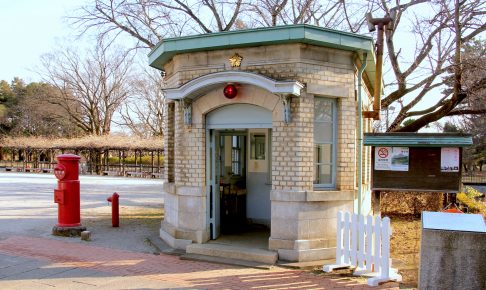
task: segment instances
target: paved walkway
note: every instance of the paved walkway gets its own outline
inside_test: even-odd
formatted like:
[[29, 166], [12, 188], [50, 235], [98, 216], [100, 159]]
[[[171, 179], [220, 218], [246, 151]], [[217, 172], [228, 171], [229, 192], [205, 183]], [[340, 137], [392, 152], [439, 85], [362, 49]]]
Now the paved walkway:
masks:
[[12, 236], [0, 242], [0, 289], [146, 289], [188, 288], [195, 289], [398, 289], [397, 283], [387, 283], [379, 287], [371, 288], [364, 284], [364, 280], [358, 280], [347, 278], [333, 278], [298, 270], [285, 269], [276, 267], [270, 270], [263, 270], [184, 260], [180, 260], [177, 256], [165, 255], [154, 255], [93, 246], [87, 242], [83, 244], [42, 238], [22, 236]]
[[[55, 237], [50, 234], [52, 226], [57, 222], [57, 205], [53, 201], [53, 191], [57, 180], [51, 175], [0, 172], [0, 290], [21, 289], [43, 290], [48, 289], [165, 289], [169, 288], [212, 289], [372, 289], [365, 285], [365, 279], [336, 278], [300, 271], [285, 269], [276, 267], [270, 270], [261, 270], [200, 262], [181, 260], [177, 256], [151, 254], [156, 250], [147, 240], [157, 239], [163, 204], [161, 180], [150, 180], [87, 176], [81, 176], [81, 200], [82, 222], [92, 233], [92, 241], [84, 242], [77, 238], [67, 238]], [[116, 190], [120, 195], [121, 228], [112, 228], [110, 207], [106, 201], [106, 197]], [[381, 289], [397, 289], [397, 283], [387, 283]]]

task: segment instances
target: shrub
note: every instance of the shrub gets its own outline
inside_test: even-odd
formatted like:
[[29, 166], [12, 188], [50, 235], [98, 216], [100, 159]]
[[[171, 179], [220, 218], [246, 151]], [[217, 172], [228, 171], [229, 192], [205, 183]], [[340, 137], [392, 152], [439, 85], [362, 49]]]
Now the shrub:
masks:
[[471, 187], [467, 186], [465, 188], [465, 192], [462, 192], [458, 193], [456, 197], [458, 201], [467, 206], [469, 210], [469, 212], [474, 213], [482, 214], [485, 218], [486, 216], [486, 205], [480, 201], [475, 200], [475, 197], [483, 195], [480, 192]]
[[431, 192], [406, 192], [408, 191], [393, 192], [383, 191], [381, 193], [380, 208], [382, 215], [391, 216], [411, 216], [420, 217], [422, 211], [438, 211], [442, 209], [443, 199], [441, 193]]

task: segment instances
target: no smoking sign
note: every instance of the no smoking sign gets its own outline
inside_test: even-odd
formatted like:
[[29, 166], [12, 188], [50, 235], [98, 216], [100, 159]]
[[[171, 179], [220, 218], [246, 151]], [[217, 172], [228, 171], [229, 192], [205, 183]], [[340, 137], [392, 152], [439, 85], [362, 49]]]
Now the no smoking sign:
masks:
[[387, 148], [379, 148], [378, 152], [378, 156], [381, 158], [387, 158], [389, 154], [389, 152]]

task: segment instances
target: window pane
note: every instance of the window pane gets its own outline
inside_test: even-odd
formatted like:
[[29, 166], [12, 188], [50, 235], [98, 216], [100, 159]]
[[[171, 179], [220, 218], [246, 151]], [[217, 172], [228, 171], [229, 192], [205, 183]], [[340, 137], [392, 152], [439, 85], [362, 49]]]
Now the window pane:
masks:
[[327, 121], [331, 122], [332, 120], [332, 107], [333, 101], [329, 99], [319, 98], [315, 98], [314, 109], [315, 107], [314, 114], [314, 120], [317, 121]]
[[257, 160], [265, 160], [265, 135], [263, 134], [251, 134], [251, 152], [250, 159]]
[[332, 184], [332, 174], [331, 165], [316, 165], [314, 170], [314, 176], [316, 177], [314, 181], [314, 184], [321, 184], [325, 185], [328, 184]]
[[232, 136], [232, 147], [235, 148], [240, 148], [239, 143], [240, 139], [239, 136]]
[[332, 144], [316, 144], [314, 147], [314, 164], [323, 163], [329, 164], [332, 163]]
[[314, 183], [318, 186], [330, 187], [334, 185], [333, 176], [337, 167], [333, 163], [333, 157], [336, 153], [336, 140], [334, 140], [335, 126], [336, 126], [335, 121], [336, 113], [334, 109], [336, 101], [335, 99], [315, 97], [314, 100], [314, 177]]
[[314, 142], [317, 143], [332, 142], [333, 136], [333, 127], [332, 123], [316, 123], [315, 121], [314, 126]]

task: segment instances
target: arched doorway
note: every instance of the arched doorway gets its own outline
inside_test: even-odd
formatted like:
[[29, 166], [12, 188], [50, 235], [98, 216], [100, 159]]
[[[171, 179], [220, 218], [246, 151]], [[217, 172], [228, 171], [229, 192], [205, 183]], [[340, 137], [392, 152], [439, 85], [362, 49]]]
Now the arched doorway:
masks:
[[231, 234], [245, 232], [251, 227], [258, 225], [269, 227], [271, 218], [270, 214], [271, 166], [271, 142], [272, 112], [262, 107], [249, 104], [238, 103], [224, 106], [209, 112], [206, 116], [206, 153], [207, 159], [206, 170], [208, 201], [208, 216], [211, 239], [216, 239], [222, 234]]

